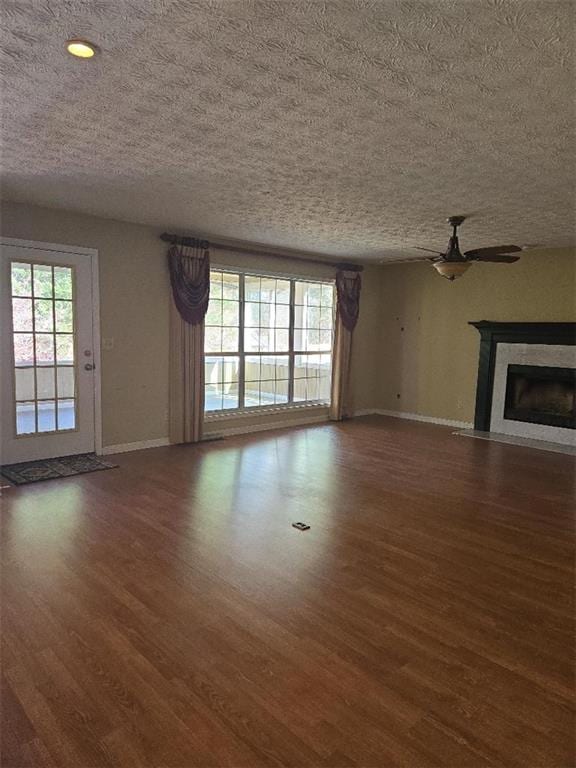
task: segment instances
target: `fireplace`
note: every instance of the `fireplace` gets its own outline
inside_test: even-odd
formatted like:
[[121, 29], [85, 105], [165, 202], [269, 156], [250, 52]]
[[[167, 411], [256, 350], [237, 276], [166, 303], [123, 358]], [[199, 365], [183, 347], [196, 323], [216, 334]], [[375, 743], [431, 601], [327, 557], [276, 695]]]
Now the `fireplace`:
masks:
[[505, 401], [504, 406], [504, 419], [571, 429], [576, 429], [575, 395], [576, 387], [576, 371], [572, 369], [548, 366], [508, 364], [507, 368]]
[[575, 393], [576, 389], [576, 323], [506, 323], [482, 321], [471, 323], [480, 333], [481, 338], [476, 399], [475, 429], [482, 432], [495, 433], [568, 445], [576, 445]]

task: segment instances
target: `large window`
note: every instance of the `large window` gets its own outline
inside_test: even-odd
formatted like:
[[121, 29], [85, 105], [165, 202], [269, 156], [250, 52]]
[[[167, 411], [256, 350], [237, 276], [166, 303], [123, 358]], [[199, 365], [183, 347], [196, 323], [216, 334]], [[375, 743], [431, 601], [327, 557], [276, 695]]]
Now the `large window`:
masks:
[[302, 403], [328, 403], [330, 399], [334, 284], [236, 273], [212, 270], [210, 300], [205, 326], [205, 411], [211, 412]]

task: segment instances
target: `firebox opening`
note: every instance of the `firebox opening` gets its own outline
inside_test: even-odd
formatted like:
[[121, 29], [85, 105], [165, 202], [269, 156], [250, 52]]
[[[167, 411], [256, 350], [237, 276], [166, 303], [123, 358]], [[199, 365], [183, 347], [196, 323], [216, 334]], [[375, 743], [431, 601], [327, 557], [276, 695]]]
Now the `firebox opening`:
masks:
[[508, 365], [507, 372], [504, 418], [512, 420], [572, 429], [576, 429], [576, 370], [569, 368], [517, 365]]

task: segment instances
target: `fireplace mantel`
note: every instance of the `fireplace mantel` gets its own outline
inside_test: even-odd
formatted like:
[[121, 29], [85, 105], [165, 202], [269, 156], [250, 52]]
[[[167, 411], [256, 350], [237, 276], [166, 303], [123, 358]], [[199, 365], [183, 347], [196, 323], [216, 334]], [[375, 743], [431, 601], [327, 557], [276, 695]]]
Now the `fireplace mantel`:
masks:
[[475, 418], [474, 426], [476, 430], [489, 432], [492, 406], [492, 397], [497, 345], [502, 343], [565, 345], [576, 345], [576, 322], [495, 322], [483, 320], [470, 322], [479, 332], [481, 337], [477, 384]]

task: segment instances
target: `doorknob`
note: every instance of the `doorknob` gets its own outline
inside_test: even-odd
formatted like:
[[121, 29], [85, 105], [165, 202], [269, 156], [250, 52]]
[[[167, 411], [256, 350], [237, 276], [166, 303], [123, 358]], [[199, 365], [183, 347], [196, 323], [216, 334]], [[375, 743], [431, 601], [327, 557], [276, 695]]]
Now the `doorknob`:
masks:
[[84, 368], [87, 371], [91, 371], [95, 369], [95, 365], [91, 363], [85, 363]]

